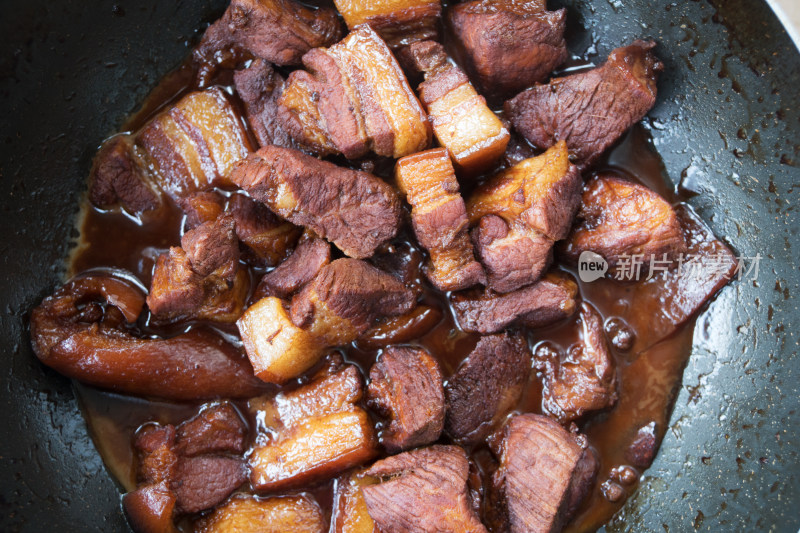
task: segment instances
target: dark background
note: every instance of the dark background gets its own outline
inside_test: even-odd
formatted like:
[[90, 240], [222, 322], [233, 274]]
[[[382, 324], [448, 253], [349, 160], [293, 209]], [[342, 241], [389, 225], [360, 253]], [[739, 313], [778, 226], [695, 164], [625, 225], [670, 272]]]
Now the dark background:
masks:
[[[658, 54], [667, 65], [659, 87], [659, 102], [645, 122], [673, 180], [697, 192], [689, 203], [742, 256], [762, 255], [758, 281], [732, 283], [698, 320], [693, 352], [661, 452], [637, 493], [607, 529], [614, 531], [798, 531], [800, 502], [798, 404], [798, 292], [800, 288], [797, 198], [800, 191], [800, 56], [764, 2], [737, 0], [675, 2], [551, 0], [550, 9], [566, 5], [568, 9], [570, 51], [600, 63], [611, 49], [641, 36], [659, 40]], [[200, 29], [223, 11], [226, 1], [0, 1], [0, 209], [0, 274], [3, 278], [0, 340], [0, 531], [45, 531], [60, 527], [72, 531], [126, 531], [117, 488], [92, 445], [68, 381], [39, 364], [29, 349], [27, 318], [30, 309], [62, 282], [65, 256], [77, 234], [73, 224], [95, 150], [141, 102], [160, 77], [181, 62]]]

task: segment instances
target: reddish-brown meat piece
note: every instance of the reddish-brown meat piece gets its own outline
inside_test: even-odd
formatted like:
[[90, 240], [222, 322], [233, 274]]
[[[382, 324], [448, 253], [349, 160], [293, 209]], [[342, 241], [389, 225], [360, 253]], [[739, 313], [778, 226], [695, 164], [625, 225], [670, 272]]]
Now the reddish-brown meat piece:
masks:
[[469, 463], [466, 454], [460, 447], [436, 445], [407, 452], [378, 461], [364, 473], [368, 476], [372, 476], [387, 480], [377, 484], [365, 486], [361, 489], [370, 515], [380, 530], [386, 533], [430, 533], [446, 531], [456, 531], [466, 533], [485, 533], [486, 529], [480, 522], [473, 508], [467, 485]]
[[438, 35], [438, 24], [441, 11], [441, 0], [392, 0], [377, 2], [373, 0], [335, 0], [336, 7], [343, 17], [349, 29], [353, 30], [361, 24], [368, 24], [394, 49], [400, 48], [414, 42], [427, 39], [436, 39]]
[[202, 306], [204, 295], [202, 283], [202, 277], [193, 270], [188, 256], [182, 248], [172, 247], [166, 254], [162, 254], [157, 258], [151, 282], [150, 292], [147, 297], [147, 304], [154, 316], [166, 318], [171, 317], [188, 316]]
[[197, 415], [178, 426], [176, 434], [176, 453], [188, 457], [209, 453], [227, 453], [240, 454], [244, 452], [247, 433], [247, 427], [234, 406], [230, 403], [224, 402], [204, 409]]
[[223, 16], [208, 28], [193, 54], [195, 63], [199, 65], [198, 77], [201, 86], [206, 85], [220, 66], [233, 68], [239, 60], [249, 56], [260, 58], [281, 66], [299, 64], [302, 56], [312, 48], [331, 45], [342, 37], [342, 28], [336, 10], [329, 8], [309, 8], [293, 0], [233, 0]]
[[274, 296], [284, 299], [288, 299], [314, 278], [324, 266], [330, 263], [331, 254], [330, 245], [322, 239], [311, 239], [299, 244], [291, 256], [272, 271], [264, 276], [257, 287], [253, 296], [254, 301], [267, 296]]
[[466, 444], [476, 444], [484, 440], [491, 431], [500, 425], [507, 414], [515, 408], [527, 383], [531, 365], [531, 353], [524, 338], [518, 335], [512, 336], [503, 334], [482, 337], [475, 348], [448, 381], [445, 390], [447, 405], [446, 430], [455, 439]]
[[332, 346], [349, 343], [363, 333], [380, 317], [400, 315], [411, 310], [416, 303], [413, 292], [405, 288], [392, 276], [383, 272], [363, 261], [343, 257], [322, 268], [316, 278], [293, 298], [290, 315], [293, 323], [299, 328], [307, 328], [316, 336], [325, 338], [327, 343]]
[[232, 282], [238, 269], [239, 253], [239, 246], [234, 227], [234, 217], [228, 213], [224, 213], [213, 221], [203, 223], [196, 228], [185, 233], [181, 239], [181, 246], [186, 253], [191, 264], [192, 270], [202, 277], [206, 277], [214, 274], [227, 281]]
[[123, 509], [130, 523], [131, 528], [137, 533], [177, 533], [178, 531], [174, 524], [173, 519], [176, 503], [175, 495], [167, 488], [166, 483], [161, 483], [142, 487], [125, 495], [122, 500]]
[[252, 154], [234, 170], [231, 179], [256, 199], [264, 203], [274, 212], [293, 223], [310, 228], [319, 236], [332, 242], [349, 256], [358, 258], [369, 257], [379, 245], [391, 238], [397, 233], [401, 220], [400, 202], [391, 186], [371, 174], [343, 168], [290, 149], [273, 146], [267, 146]]
[[322, 510], [317, 502], [309, 494], [265, 498], [256, 498], [251, 495], [241, 494], [232, 497], [224, 504], [205, 516], [193, 526], [196, 533], [323, 533], [327, 530], [327, 524]]
[[246, 481], [247, 476], [243, 461], [239, 458], [222, 457], [204, 455], [196, 457], [181, 457], [178, 461], [170, 487], [176, 498], [176, 512], [183, 514], [191, 514], [213, 507], [223, 501], [237, 488]]
[[394, 317], [388, 317], [381, 320], [357, 339], [357, 346], [363, 350], [373, 350], [393, 344], [407, 343], [422, 337], [436, 326], [442, 320], [443, 314], [439, 308], [423, 304], [419, 304], [408, 313]]
[[153, 424], [144, 426], [137, 432], [134, 442], [134, 448], [137, 453], [138, 461], [137, 480], [143, 484], [157, 484], [169, 480], [173, 477], [178, 458], [175, 448], [176, 430], [174, 426], [170, 425], [163, 426]]
[[602, 317], [588, 303], [582, 303], [580, 310], [580, 343], [571, 347], [565, 359], [544, 362], [546, 370], [543, 404], [544, 410], [563, 423], [579, 418], [588, 412], [604, 409], [613, 405], [617, 399], [615, 366], [604, 335]]
[[566, 21], [566, 8], [547, 12], [544, 0], [521, 2], [517, 0], [478, 0], [458, 3], [448, 12], [448, 20], [463, 54], [469, 72], [478, 83], [484, 94], [491, 94], [502, 99], [510, 96], [547, 78], [552, 70], [564, 62], [568, 56], [563, 35]]
[[90, 176], [89, 193], [90, 202], [95, 206], [106, 209], [119, 204], [132, 214], [137, 215], [156, 209], [161, 206], [160, 196], [154, 191], [147, 178], [146, 172], [134, 155], [132, 137], [128, 135], [118, 135], [106, 141], [96, 155]]
[[260, 146], [275, 145], [294, 148], [296, 147], [289, 136], [278, 123], [277, 118], [278, 106], [277, 102], [283, 90], [285, 82], [284, 78], [272, 68], [270, 64], [262, 59], [255, 59], [247, 69], [237, 70], [234, 74], [234, 82], [237, 93], [244, 104], [248, 123]]
[[236, 234], [242, 245], [243, 256], [248, 263], [260, 266], [277, 266], [289, 256], [302, 233], [302, 229], [289, 222], [280, 219], [264, 205], [243, 194], [231, 195], [229, 203], [229, 209], [235, 221]]
[[441, 372], [437, 361], [425, 351], [419, 348], [403, 347], [389, 347], [378, 359], [370, 371], [370, 383], [367, 390], [367, 405], [390, 421], [380, 435], [381, 442], [389, 453], [393, 453], [431, 443], [438, 439], [444, 425], [445, 406]]
[[213, 191], [203, 191], [181, 198], [178, 203], [185, 215], [184, 228], [187, 232], [206, 222], [212, 222], [218, 218], [225, 210], [225, 198], [217, 192]]
[[663, 66], [651, 51], [656, 43], [637, 40], [631, 45], [613, 50], [605, 64], [589, 71], [551, 80], [548, 85], [536, 85], [505, 103], [506, 116], [510, 118], [515, 129], [537, 148], [547, 148], [562, 140], [566, 142], [575, 163], [582, 169], [589, 166], [631, 126], [642, 118], [654, 105], [656, 98], [656, 81]]
[[577, 285], [569, 275], [558, 272], [545, 275], [539, 282], [506, 294], [497, 294], [489, 290], [480, 290], [474, 289], [453, 294], [450, 301], [457, 321], [462, 330], [484, 334], [495, 333], [513, 324], [518, 324], [532, 328], [541, 327], [557, 321], [573, 314], [576, 308]]
[[515, 415], [505, 426], [501, 446], [500, 467], [495, 474], [494, 484], [500, 488], [501, 498], [505, 503], [510, 533], [548, 533], [560, 531], [591, 487], [596, 475], [597, 464], [592, 450], [586, 447], [585, 438], [568, 433], [556, 422], [546, 417], [532, 414]]
[[660, 261], [673, 261], [687, 250], [678, 216], [667, 201], [653, 191], [643, 186], [609, 174], [600, 174], [585, 185], [577, 217], [578, 221], [563, 248], [563, 255], [576, 264], [582, 251], [590, 251], [601, 255], [609, 263], [609, 272], [613, 275], [618, 272], [617, 267], [622, 256], [640, 255], [643, 262], [648, 264], [652, 259]]

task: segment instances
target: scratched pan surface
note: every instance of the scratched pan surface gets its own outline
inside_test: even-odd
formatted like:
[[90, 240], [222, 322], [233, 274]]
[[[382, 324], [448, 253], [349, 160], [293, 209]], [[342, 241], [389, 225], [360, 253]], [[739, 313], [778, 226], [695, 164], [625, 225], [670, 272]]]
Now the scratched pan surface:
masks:
[[[636, 494], [606, 529], [613, 531], [797, 531], [800, 524], [800, 426], [797, 421], [800, 362], [797, 357], [800, 322], [796, 296], [800, 293], [800, 223], [796, 203], [800, 188], [800, 56], [765, 2], [738, 0], [676, 2], [551, 0], [550, 7], [568, 6], [570, 51], [600, 62], [612, 48], [638, 37], [653, 37], [661, 43], [657, 51], [666, 64], [657, 105], [645, 122], [673, 180], [696, 192], [690, 203], [741, 256], [762, 255], [758, 279], [728, 286], [698, 321], [692, 355], [661, 452]], [[31, 353], [26, 323], [29, 310], [60, 283], [66, 254], [76, 234], [73, 224], [95, 148], [140, 104], [151, 87], [186, 56], [198, 29], [221, 13], [225, 1], [1, 1], [0, 6], [0, 201], [0, 272], [3, 278], [0, 335], [0, 531], [128, 531], [119, 506], [119, 492], [92, 445], [68, 381], [39, 364]]]

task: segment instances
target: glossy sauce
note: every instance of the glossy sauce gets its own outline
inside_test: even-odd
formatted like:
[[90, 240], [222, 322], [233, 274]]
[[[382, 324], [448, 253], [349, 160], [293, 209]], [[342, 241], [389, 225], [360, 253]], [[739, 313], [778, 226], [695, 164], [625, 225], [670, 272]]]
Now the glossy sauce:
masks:
[[[602, 495], [601, 486], [608, 479], [612, 469], [626, 464], [624, 453], [639, 427], [655, 421], [659, 443], [668, 424], [674, 396], [690, 352], [693, 328], [693, 320], [672, 336], [639, 354], [618, 352], [612, 347], [619, 379], [619, 402], [608, 412], [591, 415], [579, 425], [600, 454], [600, 470], [594, 488], [568, 527], [567, 531], [591, 531], [608, 521], [635, 489], [636, 481], [624, 487], [624, 496], [612, 503]], [[94, 268], [117, 267], [131, 272], [148, 287], [156, 257], [170, 246], [179, 246], [183, 223], [182, 213], [172, 204], [161, 217], [142, 223], [118, 212], [103, 212], [87, 204], [83, 206], [80, 244], [72, 254], [70, 276]], [[94, 441], [109, 470], [126, 491], [135, 489], [135, 465], [131, 446], [133, 435], [141, 425], [151, 421], [176, 424], [195, 413], [198, 405], [149, 401], [96, 390], [76, 383], [76, 389]], [[660, 159], [649, 143], [645, 129], [636, 125], [596, 168], [616, 172], [645, 184], [673, 202], [677, 201]], [[424, 288], [420, 301], [441, 309], [444, 318], [433, 329], [412, 343], [423, 346], [440, 361], [445, 377], [451, 375], [476, 344], [479, 336], [461, 331], [454, 322], [445, 295], [434, 290], [422, 279], [417, 279]], [[631, 286], [604, 279], [587, 284], [579, 282], [581, 298], [591, 303], [607, 321], [621, 307], [637, 306], [637, 311], [646, 314], [652, 311], [633, 301]], [[126, 124], [126, 131], [135, 131], [158, 111], [190, 90], [191, 70], [185, 65], [167, 77], [153, 92], [141, 111]], [[563, 350], [578, 340], [575, 316], [552, 326], [527, 332], [532, 349], [545, 340]], [[520, 412], [541, 412], [541, 376], [532, 370], [529, 382], [518, 408]], [[346, 359], [358, 365], [366, 376], [379, 351], [358, 349], [355, 344], [341, 349]], [[333, 484], [329, 481], [309, 488], [329, 516]], [[189, 324], [179, 324], [169, 328], [151, 328], [145, 315], [140, 321], [139, 328], [143, 334], [169, 335], [185, 329]], [[487, 465], [488, 450], [484, 447], [470, 451], [478, 464]], [[392, 167], [378, 162], [375, 172], [387, 178]], [[405, 245], [417, 250], [417, 244], [409, 239]], [[637, 336], [647, 336], [648, 331], [636, 331]], [[264, 271], [252, 271], [256, 279]]]

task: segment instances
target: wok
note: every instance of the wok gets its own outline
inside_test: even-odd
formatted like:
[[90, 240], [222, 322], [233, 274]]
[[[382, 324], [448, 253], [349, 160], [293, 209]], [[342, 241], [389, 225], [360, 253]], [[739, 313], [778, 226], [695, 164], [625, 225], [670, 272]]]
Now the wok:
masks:
[[[796, 206], [800, 182], [800, 55], [764, 1], [719, 0], [684, 2], [551, 0], [550, 7], [569, 7], [568, 43], [571, 51], [601, 61], [612, 48], [638, 37], [654, 37], [666, 68], [660, 84], [658, 103], [645, 121], [671, 179], [693, 193], [690, 204], [740, 256], [762, 255], [757, 281], [732, 282], [698, 319], [692, 354], [661, 451], [635, 495], [606, 529], [613, 531], [766, 531], [797, 531], [800, 520], [800, 425], [795, 422], [798, 409], [800, 311], [795, 297], [800, 289], [800, 215]], [[128, 531], [120, 506], [119, 493], [92, 444], [69, 381], [41, 365], [31, 353], [27, 323], [29, 310], [61, 283], [65, 257], [77, 233], [74, 223], [95, 148], [132, 113], [159, 79], [185, 57], [199, 29], [222, 13], [226, 0], [166, 1], [1, 1], [0, 98], [0, 174], [3, 185], [0, 254], [3, 289], [0, 426], [0, 528], [4, 531]]]

